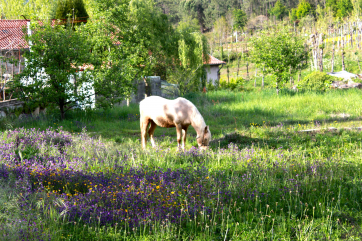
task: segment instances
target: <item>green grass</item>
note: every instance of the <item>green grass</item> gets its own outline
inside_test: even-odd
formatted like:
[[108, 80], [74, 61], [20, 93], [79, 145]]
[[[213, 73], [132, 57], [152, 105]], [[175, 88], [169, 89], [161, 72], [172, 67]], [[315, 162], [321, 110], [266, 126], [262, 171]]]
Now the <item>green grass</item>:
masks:
[[[214, 140], [208, 153], [196, 156], [178, 153], [176, 146], [176, 134], [174, 129], [157, 128], [155, 134], [158, 147], [155, 151], [149, 145], [146, 151], [140, 150], [139, 133], [138, 106], [120, 107], [107, 111], [95, 110], [70, 112], [65, 121], [60, 121], [56, 112], [50, 112], [42, 119], [31, 119], [21, 122], [14, 118], [3, 121], [1, 128], [18, 127], [47, 129], [50, 125], [55, 128], [61, 127], [71, 133], [80, 133], [85, 126], [89, 135], [99, 138], [105, 143], [104, 150], [100, 152], [94, 147], [78, 142], [69, 149], [69, 155], [80, 156], [88, 162], [87, 169], [96, 172], [108, 172], [117, 158], [115, 152], [130, 153], [136, 158], [129, 158], [126, 164], [132, 167], [147, 167], [151, 170], [161, 168], [165, 170], [169, 169], [206, 167], [208, 171], [208, 178], [205, 182], [205, 188], [213, 184], [213, 180], [221, 180], [226, 183], [232, 199], [220, 209], [218, 201], [206, 200], [208, 206], [216, 210], [211, 219], [200, 213], [195, 219], [179, 225], [162, 222], [148, 224], [140, 229], [131, 230], [122, 227], [98, 226], [90, 226], [80, 222], [70, 222], [51, 211], [55, 206], [51, 206], [48, 213], [42, 213], [36, 209], [22, 214], [16, 206], [21, 191], [14, 186], [14, 181], [0, 184], [0, 222], [8, 224], [0, 229], [0, 235], [7, 234], [8, 240], [17, 240], [17, 230], [23, 228], [16, 224], [12, 224], [11, 220], [26, 215], [38, 215], [44, 226], [43, 230], [55, 240], [343, 240], [361, 240], [362, 212], [361, 200], [362, 196], [361, 130], [354, 128], [362, 126], [360, 119], [362, 110], [361, 90], [334, 90], [323, 93], [309, 92], [293, 92], [284, 90], [277, 96], [274, 90], [266, 90], [234, 93], [226, 91], [210, 92], [206, 94], [190, 94], [184, 97], [195, 103], [211, 130]], [[194, 129], [190, 128], [187, 147], [196, 146]], [[248, 190], [255, 191], [256, 198], [246, 199], [244, 195]], [[320, 128], [318, 132], [300, 132], [304, 129]], [[33, 196], [33, 203], [39, 203], [39, 196]], [[327, 127], [337, 127], [335, 131], [328, 130]], [[95, 157], [103, 162], [93, 162]], [[342, 113], [350, 117], [338, 116]], [[354, 127], [349, 131], [346, 127]]]

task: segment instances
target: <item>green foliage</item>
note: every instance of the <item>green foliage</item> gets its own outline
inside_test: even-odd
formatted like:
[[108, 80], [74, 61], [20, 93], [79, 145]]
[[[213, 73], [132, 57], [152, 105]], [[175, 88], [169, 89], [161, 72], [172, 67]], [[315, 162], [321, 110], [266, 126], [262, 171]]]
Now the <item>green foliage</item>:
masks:
[[315, 71], [313, 72], [310, 73], [310, 74], [303, 78], [303, 80], [298, 84], [298, 88], [309, 90], [312, 90], [325, 91], [328, 89], [329, 89], [331, 83], [334, 78], [331, 76], [323, 72]]
[[332, 10], [335, 17], [343, 18], [347, 16], [351, 13], [353, 9], [353, 5], [351, 1], [352, 0], [326, 0], [326, 7], [330, 7]]
[[235, 28], [239, 30], [243, 30], [246, 25], [248, 20], [247, 17], [246, 13], [241, 9], [234, 9], [233, 12], [234, 22]]
[[56, 8], [57, 0], [10, 0], [12, 1], [6, 0], [0, 0], [1, 12], [1, 17], [7, 19], [20, 19], [22, 14], [29, 19], [34, 18], [45, 19], [49, 19], [53, 17]]
[[338, 9], [336, 13], [336, 16], [342, 18], [343, 18], [349, 15], [353, 10], [353, 5], [351, 1], [352, 0], [339, 0], [337, 3], [337, 7]]
[[235, 79], [233, 77], [228, 83], [227, 79], [222, 79], [220, 80], [219, 89], [222, 90], [240, 91], [244, 89], [244, 85], [245, 81], [242, 77], [239, 77]]
[[312, 9], [311, 5], [310, 4], [310, 3], [305, 0], [303, 0], [299, 3], [297, 11], [297, 15], [298, 19], [300, 19], [304, 17], [309, 14]]
[[55, 15], [55, 19], [66, 19], [70, 16], [73, 20], [73, 16], [76, 19], [85, 20], [88, 18], [88, 14], [86, 10], [84, 5], [83, 0], [58, 0], [57, 8], [56, 11]]
[[200, 31], [195, 31], [195, 21], [188, 21], [186, 22], [181, 22], [177, 28], [178, 40], [178, 59], [180, 62], [176, 61], [171, 70], [170, 68], [168, 74], [170, 82], [178, 84], [181, 95], [191, 91], [196, 91], [200, 90], [202, 86], [205, 86], [206, 76], [204, 65], [204, 63], [208, 61], [209, 57], [208, 53], [209, 51], [208, 45], [206, 37], [199, 32]]
[[308, 57], [308, 53], [304, 46], [304, 39], [289, 32], [287, 28], [283, 28], [279, 31], [274, 31], [270, 32], [266, 31], [262, 31], [260, 35], [251, 39], [253, 46], [251, 53], [251, 60], [258, 66], [265, 67], [265, 73], [272, 73], [276, 78], [277, 84], [289, 80], [290, 75], [296, 72], [300, 68], [306, 67], [306, 61]]
[[[80, 104], [85, 104], [90, 103], [90, 99], [92, 82], [86, 71], [79, 73], [79, 68], [85, 63], [89, 63], [91, 59], [90, 56], [90, 47], [85, 31], [74, 31], [70, 28], [66, 29], [63, 25], [55, 25], [54, 27], [49, 23], [45, 22], [41, 25], [35, 22], [31, 25], [32, 35], [26, 35], [26, 40], [32, 43], [31, 47], [31, 51], [25, 52], [24, 56], [28, 61], [23, 71], [15, 77], [15, 85], [20, 91], [20, 98], [31, 103], [40, 103], [44, 105], [53, 104], [58, 105], [61, 115], [63, 119], [66, 111]], [[71, 80], [72, 76], [75, 79]]]
[[205, 26], [205, 16], [204, 12], [207, 7], [204, 2], [203, 0], [182, 0], [180, 3], [181, 7], [188, 13], [188, 15], [192, 16], [192, 18], [197, 18], [199, 26], [200, 31], [204, 31], [203, 30]]
[[313, 12], [311, 11], [313, 10], [311, 4], [305, 0], [301, 0], [298, 5], [298, 7], [291, 10], [290, 14], [290, 18], [293, 20], [300, 19]]
[[274, 16], [278, 19], [282, 19], [287, 13], [286, 7], [282, 4], [280, 0], [279, 0], [275, 3], [274, 7], [269, 10], [269, 14], [273, 15]]
[[145, 76], [153, 75], [155, 73], [163, 75], [168, 71], [163, 69], [172, 66], [173, 61], [178, 61], [178, 35], [170, 24], [166, 15], [161, 13], [155, 6], [153, 1], [147, 0], [130, 1], [126, 0], [113, 1], [109, 0], [99, 0], [96, 5], [94, 14], [96, 18], [102, 19], [88, 22], [86, 26], [87, 31], [92, 42], [92, 54], [94, 59], [98, 64], [94, 69], [95, 86], [96, 92], [101, 96], [97, 101], [98, 105], [104, 107], [111, 107], [128, 97], [135, 91], [135, 82]]
[[292, 8], [289, 13], [289, 18], [293, 21], [294, 21], [298, 19], [297, 14], [297, 8]]

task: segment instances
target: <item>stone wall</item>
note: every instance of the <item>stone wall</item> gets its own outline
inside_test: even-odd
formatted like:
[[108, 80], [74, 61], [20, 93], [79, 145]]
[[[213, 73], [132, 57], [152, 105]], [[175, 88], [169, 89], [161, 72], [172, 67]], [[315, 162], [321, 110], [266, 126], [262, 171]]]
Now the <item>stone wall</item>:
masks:
[[145, 97], [153, 95], [154, 96], [162, 96], [161, 81], [161, 80], [160, 76], [150, 76], [145, 78], [148, 78], [146, 79], [140, 80], [138, 83], [137, 93], [136, 102], [139, 102], [145, 98]]

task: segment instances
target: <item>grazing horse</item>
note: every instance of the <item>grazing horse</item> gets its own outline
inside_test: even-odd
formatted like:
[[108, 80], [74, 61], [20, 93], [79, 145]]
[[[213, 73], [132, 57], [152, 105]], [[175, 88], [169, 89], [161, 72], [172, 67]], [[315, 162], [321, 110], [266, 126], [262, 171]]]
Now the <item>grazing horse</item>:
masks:
[[157, 96], [150, 96], [140, 102], [140, 117], [141, 139], [142, 147], [144, 150], [146, 146], [147, 130], [150, 123], [150, 127], [148, 133], [153, 147], [156, 147], [153, 136], [156, 126], [164, 127], [168, 128], [172, 127], [176, 127], [178, 147], [181, 147], [181, 137], [182, 139], [182, 148], [185, 149], [187, 130], [190, 124], [194, 128], [197, 134], [197, 142], [200, 149], [206, 149], [208, 146], [211, 139], [211, 133], [202, 116], [193, 103], [183, 98], [178, 98], [174, 100], [170, 100]]

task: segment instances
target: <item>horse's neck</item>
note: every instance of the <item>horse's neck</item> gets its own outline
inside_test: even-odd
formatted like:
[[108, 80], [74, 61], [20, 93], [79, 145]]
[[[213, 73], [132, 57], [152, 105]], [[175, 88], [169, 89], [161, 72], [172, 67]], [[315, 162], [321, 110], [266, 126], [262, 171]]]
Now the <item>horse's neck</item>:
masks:
[[192, 121], [191, 124], [197, 133], [198, 137], [199, 136], [203, 133], [204, 128], [205, 130], [206, 124], [204, 120], [200, 113], [196, 110], [196, 112]]

